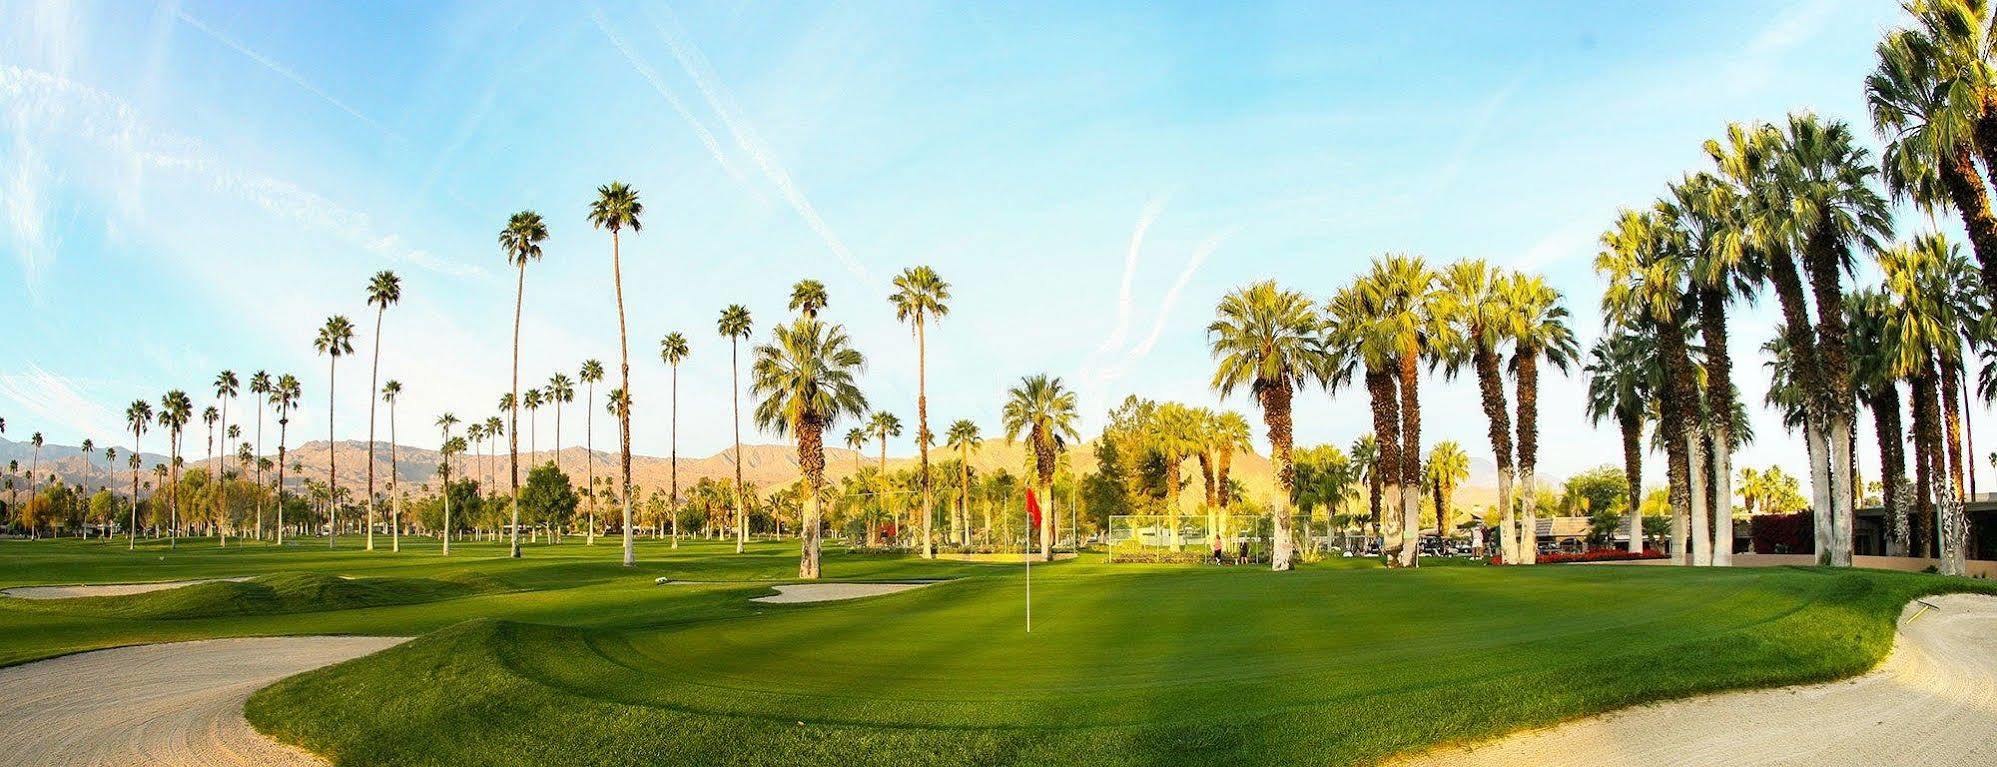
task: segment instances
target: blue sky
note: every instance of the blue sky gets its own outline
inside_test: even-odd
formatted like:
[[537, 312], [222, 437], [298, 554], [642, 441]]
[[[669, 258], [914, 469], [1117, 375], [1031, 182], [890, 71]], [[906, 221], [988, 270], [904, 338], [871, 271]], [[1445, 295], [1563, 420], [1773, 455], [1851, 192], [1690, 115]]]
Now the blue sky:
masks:
[[[930, 263], [956, 286], [951, 315], [929, 334], [932, 419], [972, 418], [994, 431], [1003, 388], [1026, 372], [1062, 374], [1081, 391], [1089, 428], [1125, 393], [1214, 404], [1202, 331], [1220, 294], [1260, 277], [1326, 296], [1381, 252], [1412, 251], [1441, 262], [1470, 256], [1543, 272], [1566, 293], [1584, 341], [1597, 336], [1595, 240], [1620, 206], [1644, 204], [1701, 159], [1698, 145], [1732, 120], [1773, 119], [1801, 107], [1863, 123], [1860, 82], [1895, 4], [1854, 0], [1687, 3], [1372, 3], [960, 5], [892, 2], [686, 5], [475, 3], [450, 4], [74, 3], [0, 0], [0, 300], [12, 309], [0, 341], [0, 409], [15, 439], [36, 428], [58, 442], [117, 439], [123, 403], [177, 386], [199, 394], [220, 368], [296, 372], [311, 413], [325, 408], [326, 366], [309, 342], [326, 315], [345, 312], [374, 340], [362, 289], [373, 270], [397, 270], [405, 299], [386, 316], [382, 374], [404, 382], [403, 441], [422, 441], [436, 412], [485, 416], [506, 386], [514, 281], [493, 240], [508, 213], [532, 207], [551, 222], [546, 259], [528, 267], [522, 372], [526, 384], [616, 352], [607, 236], [587, 228], [583, 209], [597, 184], [623, 179], [642, 191], [649, 217], [624, 250], [640, 452], [665, 453], [667, 375], [654, 350], [666, 330], [687, 332], [694, 352], [682, 372], [682, 453], [706, 454], [727, 443], [728, 350], [712, 327], [725, 303], [750, 306], [761, 338], [798, 277], [820, 278], [871, 362], [865, 388], [876, 404], [913, 421], [915, 348], [885, 302], [890, 275], [909, 264]], [[1579, 415], [1579, 377], [1546, 382], [1543, 466], [1561, 474], [1616, 459], [1616, 436]], [[1454, 438], [1487, 455], [1471, 384], [1431, 380], [1424, 442]], [[1299, 440], [1346, 442], [1368, 426], [1361, 395], [1299, 399]], [[366, 357], [339, 370], [340, 436], [364, 434]], [[1801, 451], [1765, 412], [1755, 414], [1761, 441], [1736, 463], [1800, 462]], [[1768, 305], [1735, 320], [1741, 349], [1768, 336]], [[1766, 377], [1748, 362], [1738, 385], [1758, 402]], [[302, 438], [324, 437], [323, 415], [298, 420]]]

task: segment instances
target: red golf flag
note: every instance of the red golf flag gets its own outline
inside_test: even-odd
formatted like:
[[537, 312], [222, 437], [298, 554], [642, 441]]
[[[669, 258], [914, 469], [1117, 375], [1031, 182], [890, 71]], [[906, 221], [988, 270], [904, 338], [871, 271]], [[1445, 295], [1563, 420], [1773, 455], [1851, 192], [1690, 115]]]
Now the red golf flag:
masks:
[[1030, 487], [1026, 492], [1026, 504], [1033, 528], [1037, 530], [1041, 527], [1042, 521], [1042, 511], [1035, 492]]

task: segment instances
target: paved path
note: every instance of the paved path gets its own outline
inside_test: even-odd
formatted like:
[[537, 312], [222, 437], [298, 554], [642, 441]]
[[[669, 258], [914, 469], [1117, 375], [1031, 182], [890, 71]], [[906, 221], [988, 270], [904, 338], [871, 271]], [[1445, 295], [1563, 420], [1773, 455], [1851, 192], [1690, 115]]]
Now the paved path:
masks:
[[1639, 707], [1394, 762], [1395, 767], [1469, 767], [1531, 765], [1538, 767], [1690, 767], [1695, 765], [1829, 767], [1997, 765], [1997, 597], [1953, 595], [1925, 599], [1938, 608], [1924, 611], [1918, 601], [1903, 612], [1894, 651], [1877, 670], [1852, 679], [1834, 683], [1722, 694]]
[[397, 638], [365, 637], [279, 637], [208, 640], [101, 650], [0, 669], [0, 767], [233, 767], [305, 767], [325, 764], [310, 754], [276, 743], [255, 732], [244, 719], [242, 708], [251, 693], [284, 677], [375, 652], [405, 640]]

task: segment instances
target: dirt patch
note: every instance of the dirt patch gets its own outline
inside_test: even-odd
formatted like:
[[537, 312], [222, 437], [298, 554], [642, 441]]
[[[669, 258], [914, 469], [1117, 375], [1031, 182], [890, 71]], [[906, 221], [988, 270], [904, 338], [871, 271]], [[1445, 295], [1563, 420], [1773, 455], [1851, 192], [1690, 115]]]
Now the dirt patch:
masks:
[[23, 599], [46, 600], [85, 597], [120, 596], [152, 592], [211, 582], [240, 582], [249, 580], [248, 576], [239, 577], [144, 583], [17, 587], [0, 590], [0, 595]]
[[754, 602], [776, 604], [806, 603], [847, 600], [902, 592], [931, 585], [933, 582], [908, 582], [904, 583], [808, 583], [775, 585], [776, 595], [753, 598]]
[[210, 640], [112, 649], [78, 654], [0, 670], [0, 767], [150, 765], [169, 767], [315, 767], [326, 763], [317, 756], [271, 741], [253, 730], [243, 717], [243, 705], [252, 692], [287, 676], [368, 654], [405, 641], [399, 638], [365, 637], [278, 637]]
[[1954, 595], [1921, 599], [1903, 611], [1893, 651], [1880, 667], [1860, 677], [1832, 683], [1722, 694], [1638, 707], [1463, 747], [1440, 750], [1392, 762], [1395, 767], [1473, 767], [1509, 765], [1612, 767], [1673, 767], [1683, 765], [1806, 765], [1810, 767], [1934, 766], [1997, 763], [1997, 597]]

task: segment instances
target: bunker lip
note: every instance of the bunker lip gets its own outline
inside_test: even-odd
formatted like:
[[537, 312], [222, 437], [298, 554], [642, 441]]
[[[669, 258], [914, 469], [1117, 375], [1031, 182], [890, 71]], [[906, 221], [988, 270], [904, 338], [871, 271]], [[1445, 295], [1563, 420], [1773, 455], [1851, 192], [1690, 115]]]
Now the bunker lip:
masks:
[[366, 655], [405, 641], [402, 637], [300, 636], [221, 639], [128, 647], [88, 652], [0, 669], [0, 767], [35, 765], [163, 765], [167, 767], [247, 766], [316, 767], [326, 763], [312, 754], [278, 743], [256, 732], [243, 717], [243, 704], [253, 692], [284, 677]]
[[1830, 683], [1731, 692], [1635, 707], [1467, 745], [1442, 748], [1388, 762], [1393, 767], [1478, 767], [1508, 765], [1665, 767], [1713, 764], [1743, 765], [1808, 764], [1817, 767], [1867, 767], [1884, 763], [1917, 767], [1963, 764], [1969, 755], [1997, 753], [1997, 629], [1997, 596], [1950, 595], [1919, 598], [1902, 610], [1892, 652], [1882, 664], [1864, 675]]
[[153, 592], [212, 582], [240, 582], [249, 580], [250, 576], [136, 583], [51, 585], [43, 586], [23, 586], [0, 589], [0, 596], [34, 600], [50, 600], [86, 597], [121, 596]]
[[750, 601], [768, 604], [792, 604], [848, 600], [897, 593], [924, 587], [941, 581], [926, 581], [878, 582], [817, 582], [782, 584], [772, 586], [778, 593], [770, 596], [756, 597]]

